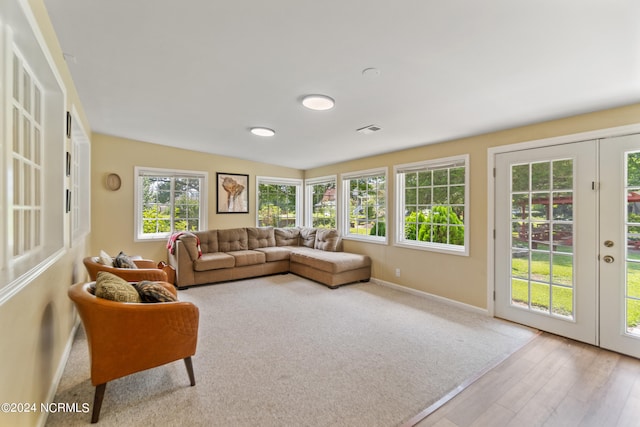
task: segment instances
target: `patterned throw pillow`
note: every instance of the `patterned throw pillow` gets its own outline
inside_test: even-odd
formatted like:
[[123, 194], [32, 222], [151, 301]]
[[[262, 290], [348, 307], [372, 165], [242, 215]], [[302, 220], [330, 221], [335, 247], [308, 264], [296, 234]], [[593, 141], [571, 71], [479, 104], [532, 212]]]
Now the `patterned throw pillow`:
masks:
[[139, 268], [137, 266], [128, 255], [121, 251], [116, 257], [114, 260], [114, 267], [119, 268], [126, 268], [135, 269]]
[[136, 289], [128, 282], [121, 278], [109, 272], [98, 272], [96, 283], [96, 288], [95, 295], [98, 297], [114, 301], [123, 302], [141, 302], [140, 296]]
[[158, 283], [150, 281], [141, 281], [133, 285], [139, 294], [142, 301], [146, 303], [166, 302], [170, 302], [177, 301], [176, 297], [169, 291], [163, 286]]

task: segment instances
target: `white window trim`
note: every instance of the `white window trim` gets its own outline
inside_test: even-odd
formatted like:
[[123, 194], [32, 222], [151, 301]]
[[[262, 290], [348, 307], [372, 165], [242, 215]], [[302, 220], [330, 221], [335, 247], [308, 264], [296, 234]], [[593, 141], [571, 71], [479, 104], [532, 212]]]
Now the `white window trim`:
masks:
[[75, 106], [72, 106], [71, 114], [72, 118], [71, 141], [72, 171], [71, 169], [72, 200], [71, 221], [71, 245], [75, 246], [82, 243], [82, 240], [91, 232], [91, 145], [87, 133], [81, 123], [80, 118]]
[[259, 188], [260, 184], [273, 185], [283, 184], [284, 185], [292, 185], [296, 187], [296, 209], [295, 226], [302, 226], [304, 218], [304, 207], [303, 192], [302, 188], [304, 183], [302, 179], [275, 177], [261, 176], [256, 176], [255, 208], [255, 221], [256, 227], [259, 223], [259, 205], [260, 200]]
[[[344, 173], [340, 174], [340, 181], [341, 195], [340, 199], [342, 202], [339, 207], [338, 220], [341, 225], [341, 234], [343, 239], [349, 240], [360, 241], [379, 244], [388, 244], [389, 232], [389, 203], [388, 199], [389, 181], [388, 167], [383, 167]], [[349, 227], [350, 223], [349, 216], [349, 209], [350, 191], [348, 181], [354, 178], [360, 178], [379, 175], [385, 175], [386, 190], [384, 200], [387, 213], [386, 219], [387, 219], [385, 237], [377, 236], [351, 234]]]
[[327, 176], [305, 179], [304, 183], [305, 187], [305, 197], [304, 201], [305, 209], [305, 225], [308, 227], [312, 227], [313, 221], [313, 208], [312, 203], [313, 201], [312, 186], [319, 184], [334, 182], [336, 186], [336, 229], [340, 230], [340, 224], [338, 212], [338, 202], [339, 200], [337, 175], [330, 175]]
[[148, 235], [144, 236], [142, 233], [142, 212], [141, 193], [139, 183], [139, 177], [147, 173], [154, 175], [159, 175], [203, 178], [203, 184], [200, 190], [199, 230], [208, 230], [208, 172], [204, 171], [197, 171], [160, 168], [134, 166], [134, 182], [135, 180], [134, 193], [135, 216], [134, 223], [134, 242], [145, 242], [157, 240], [166, 240], [168, 236], [167, 233]]
[[[3, 115], [0, 119], [0, 131], [3, 139], [7, 144], [0, 143], [0, 163], [5, 173], [0, 174], [0, 255], [0, 305], [16, 294], [64, 256], [65, 241], [64, 228], [67, 222], [64, 212], [64, 198], [60, 196], [64, 191], [63, 160], [58, 163], [52, 162], [52, 158], [63, 159], [65, 134], [63, 114], [66, 109], [66, 88], [29, 4], [27, 0], [11, 0], [0, 4], [0, 64], [2, 80], [0, 84], [0, 99]], [[14, 46], [20, 52], [39, 83], [42, 100], [42, 124], [44, 131], [41, 135], [45, 149], [42, 159], [42, 179], [46, 186], [43, 203], [43, 218], [47, 217], [42, 228], [44, 243], [42, 250], [35, 253], [28, 257], [18, 260], [12, 258], [12, 221], [9, 214], [12, 204], [12, 190], [6, 187], [11, 184], [7, 177], [12, 175], [12, 166], [8, 166], [11, 152], [12, 109], [7, 107], [12, 95], [12, 66]]]
[[[394, 165], [395, 193], [396, 204], [395, 215], [396, 219], [395, 224], [395, 233], [394, 246], [456, 255], [465, 256], [469, 256], [470, 217], [469, 216], [469, 183], [470, 169], [469, 154], [455, 156], [398, 165]], [[405, 204], [404, 195], [404, 179], [398, 179], [398, 174], [412, 169], [417, 170], [425, 168], [433, 168], [444, 167], [450, 164], [464, 162], [465, 172], [465, 179], [464, 183], [465, 189], [464, 220], [464, 246], [453, 245], [438, 243], [404, 240], [404, 208]]]

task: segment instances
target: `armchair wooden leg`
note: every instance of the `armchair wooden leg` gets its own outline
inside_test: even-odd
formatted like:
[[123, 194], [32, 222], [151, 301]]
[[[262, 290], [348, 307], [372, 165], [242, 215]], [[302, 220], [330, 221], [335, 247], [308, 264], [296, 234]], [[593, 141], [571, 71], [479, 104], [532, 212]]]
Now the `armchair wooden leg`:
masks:
[[91, 423], [97, 423], [99, 419], [100, 412], [103, 399], [106, 387], [106, 383], [103, 383], [96, 386], [95, 390], [93, 410], [92, 416]]
[[184, 359], [184, 360], [189, 377], [190, 381], [190, 385], [193, 386], [195, 385], [195, 378], [192, 363], [191, 357], [188, 357]]

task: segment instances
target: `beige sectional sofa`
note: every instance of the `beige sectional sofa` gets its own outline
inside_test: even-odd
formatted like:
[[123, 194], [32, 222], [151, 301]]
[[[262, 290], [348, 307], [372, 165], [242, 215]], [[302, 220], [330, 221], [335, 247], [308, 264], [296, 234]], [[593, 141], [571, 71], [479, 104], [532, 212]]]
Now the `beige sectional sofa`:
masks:
[[335, 229], [298, 227], [293, 228], [255, 227], [218, 229], [192, 233], [184, 233], [174, 237], [168, 248], [168, 262], [176, 269], [176, 284], [180, 290], [193, 286], [267, 275], [290, 272], [321, 283], [331, 288], [336, 288], [342, 285], [359, 281], [368, 281], [371, 274], [371, 259], [367, 256], [343, 251], [341, 238]]

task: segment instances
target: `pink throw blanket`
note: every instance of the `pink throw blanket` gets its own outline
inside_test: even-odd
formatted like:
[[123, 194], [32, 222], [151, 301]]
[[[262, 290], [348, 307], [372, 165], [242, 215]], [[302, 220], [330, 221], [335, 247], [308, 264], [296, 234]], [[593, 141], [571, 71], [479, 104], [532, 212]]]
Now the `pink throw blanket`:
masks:
[[196, 242], [198, 251], [198, 258], [202, 256], [202, 252], [200, 244], [200, 240], [198, 236], [190, 232], [182, 231], [171, 234], [169, 238], [167, 245], [167, 249], [169, 249], [171, 254], [175, 253], [176, 240], [183, 235], [192, 236], [196, 238]]

